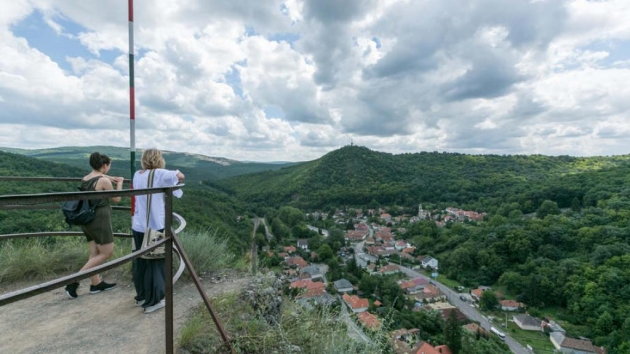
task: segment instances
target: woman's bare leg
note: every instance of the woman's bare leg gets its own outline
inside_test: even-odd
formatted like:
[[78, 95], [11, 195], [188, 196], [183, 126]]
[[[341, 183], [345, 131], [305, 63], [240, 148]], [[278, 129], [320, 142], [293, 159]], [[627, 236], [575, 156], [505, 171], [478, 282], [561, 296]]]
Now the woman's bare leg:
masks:
[[[98, 245], [91, 241], [90, 244], [90, 254], [88, 262], [81, 268], [81, 271], [95, 267], [104, 263], [113, 253], [114, 243], [111, 243], [103, 245]], [[101, 281], [101, 277], [97, 274], [91, 277], [90, 277], [92, 285], [98, 285]]]

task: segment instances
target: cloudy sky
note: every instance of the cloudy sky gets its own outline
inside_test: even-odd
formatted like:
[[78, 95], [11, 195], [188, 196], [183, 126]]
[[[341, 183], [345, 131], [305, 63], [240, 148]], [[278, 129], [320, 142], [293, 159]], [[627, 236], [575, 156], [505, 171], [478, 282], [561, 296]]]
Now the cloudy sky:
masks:
[[[352, 0], [135, 0], [136, 147], [150, 147], [251, 161], [309, 161], [352, 142], [379, 151], [395, 153], [430, 151], [443, 151], [476, 154], [617, 155], [630, 153], [630, 0]], [[0, 14], [0, 146], [32, 149], [65, 146], [108, 145], [126, 147], [130, 145], [127, 0], [4, 0]]]

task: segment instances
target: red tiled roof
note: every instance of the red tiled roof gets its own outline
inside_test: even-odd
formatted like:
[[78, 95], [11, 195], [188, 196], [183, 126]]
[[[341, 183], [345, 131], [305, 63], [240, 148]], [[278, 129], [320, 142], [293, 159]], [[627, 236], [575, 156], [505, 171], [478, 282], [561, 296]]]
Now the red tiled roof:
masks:
[[308, 264], [302, 257], [296, 256], [291, 258], [290, 258], [286, 261], [289, 266], [295, 265], [299, 268], [303, 268], [309, 265]]
[[453, 354], [448, 346], [449, 345], [439, 345], [441, 346], [436, 346], [435, 348], [439, 353], [444, 354]]
[[593, 346], [591, 341], [578, 339], [574, 338], [566, 337], [562, 343], [561, 344], [562, 347], [580, 350], [581, 351], [589, 351], [595, 353], [597, 349]]
[[305, 295], [301, 296], [304, 297], [313, 297], [320, 296], [326, 293], [326, 292], [325, 288], [321, 287], [323, 288], [316, 288], [308, 289]]
[[479, 332], [483, 334], [487, 334], [487, 331], [476, 323], [470, 323], [463, 326], [465, 329], [473, 333], [475, 333]]
[[395, 271], [399, 271], [400, 269], [398, 265], [390, 264], [385, 266], [384, 266], [378, 271], [382, 273], [383, 273]]
[[422, 344], [415, 353], [416, 354], [440, 354], [440, 352], [436, 350], [436, 349], [426, 342], [423, 342]]
[[504, 307], [513, 307], [517, 308], [519, 307], [523, 307], [523, 304], [517, 301], [513, 300], [502, 300], [501, 302], [500, 300], [500, 305]]
[[369, 303], [368, 299], [364, 299], [360, 298], [355, 295], [351, 296], [345, 293], [344, 292], [343, 297], [344, 301], [353, 309], [367, 308], [369, 307]]
[[366, 311], [365, 312], [359, 313], [357, 316], [359, 320], [366, 328], [373, 329], [379, 329], [381, 325], [380, 321], [377, 318], [377, 317], [370, 313]]

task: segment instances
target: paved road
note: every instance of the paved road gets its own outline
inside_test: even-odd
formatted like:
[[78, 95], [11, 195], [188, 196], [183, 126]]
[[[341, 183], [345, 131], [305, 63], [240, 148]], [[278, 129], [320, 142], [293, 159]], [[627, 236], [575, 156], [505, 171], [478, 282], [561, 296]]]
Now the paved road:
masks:
[[[459, 297], [460, 294], [452, 290], [445, 285], [433, 280], [429, 277], [414, 270], [403, 266], [399, 266], [402, 272], [412, 278], [420, 277], [433, 282], [447, 297], [449, 302], [455, 306], [471, 320], [479, 322], [482, 327], [490, 333], [490, 328], [492, 325], [488, 320], [467, 302], [462, 301]], [[360, 267], [365, 267], [369, 259], [373, 264], [376, 258], [362, 252], [364, 242], [360, 242], [354, 246], [355, 252], [355, 259]], [[515, 340], [510, 337], [506, 334], [505, 342], [513, 353], [520, 354], [530, 354], [529, 350], [528, 350]]]

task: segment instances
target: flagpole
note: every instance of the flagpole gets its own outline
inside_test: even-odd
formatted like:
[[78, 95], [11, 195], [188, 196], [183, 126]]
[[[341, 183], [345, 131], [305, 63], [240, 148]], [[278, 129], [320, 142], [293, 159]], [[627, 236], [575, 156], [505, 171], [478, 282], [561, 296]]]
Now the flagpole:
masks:
[[[129, 88], [130, 100], [130, 178], [132, 181], [135, 171], [135, 155], [136, 151], [135, 142], [135, 100], [134, 77], [134, 44], [133, 21], [133, 0], [128, 0], [128, 9], [129, 31], [129, 78], [130, 90]], [[134, 198], [132, 198], [132, 213], [134, 208]], [[131, 184], [131, 188], [133, 188], [133, 184]]]

